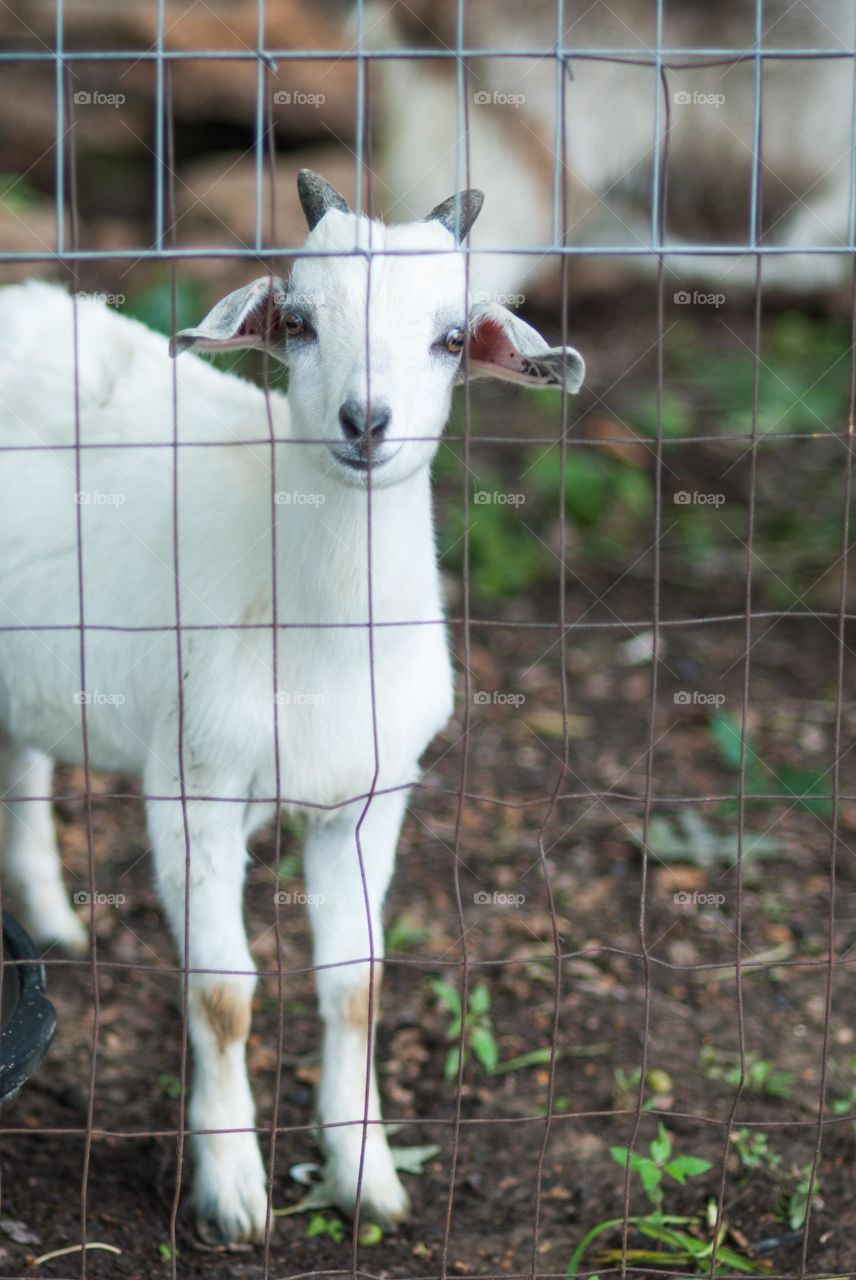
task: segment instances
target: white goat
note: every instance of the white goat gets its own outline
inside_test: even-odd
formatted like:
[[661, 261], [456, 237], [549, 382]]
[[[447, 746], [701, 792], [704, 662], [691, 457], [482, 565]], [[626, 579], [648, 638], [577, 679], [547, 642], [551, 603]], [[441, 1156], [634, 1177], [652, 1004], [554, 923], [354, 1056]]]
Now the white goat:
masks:
[[[369, 990], [377, 991], [382, 951], [381, 912], [407, 796], [421, 753], [451, 712], [452, 688], [434, 548], [429, 471], [464, 356], [471, 372], [578, 390], [584, 362], [572, 348], [551, 349], [533, 329], [499, 306], [480, 306], [465, 316], [465, 256], [456, 248], [482, 205], [480, 192], [465, 192], [441, 205], [423, 222], [389, 228], [353, 214], [330, 184], [305, 170], [297, 183], [311, 233], [288, 281], [260, 279], [220, 301], [199, 327], [179, 334], [173, 350], [261, 345], [290, 368], [288, 399], [213, 369], [197, 356], [171, 364], [165, 339], [99, 305], [77, 303], [58, 287], [35, 283], [0, 289], [0, 443], [20, 447], [0, 454], [0, 496], [4, 533], [0, 569], [0, 702], [6, 819], [4, 875], [34, 936], [82, 952], [88, 936], [64, 893], [49, 801], [53, 761], [142, 773], [159, 894], [189, 973], [189, 1032], [195, 1059], [188, 1124], [194, 1133], [193, 1203], [202, 1234], [225, 1241], [263, 1238], [269, 1200], [244, 1059], [255, 975], [241, 916], [247, 837], [273, 816], [275, 799], [307, 816], [305, 871], [324, 1035], [319, 1115], [340, 1204], [353, 1209], [364, 1140], [361, 1198], [367, 1214], [387, 1223], [403, 1218], [408, 1206], [384, 1136], [374, 1075], [364, 1116]], [[79, 481], [75, 469], [76, 401], [81, 444]], [[177, 468], [177, 532], [174, 540], [173, 467]], [[79, 598], [78, 515], [83, 585]]]

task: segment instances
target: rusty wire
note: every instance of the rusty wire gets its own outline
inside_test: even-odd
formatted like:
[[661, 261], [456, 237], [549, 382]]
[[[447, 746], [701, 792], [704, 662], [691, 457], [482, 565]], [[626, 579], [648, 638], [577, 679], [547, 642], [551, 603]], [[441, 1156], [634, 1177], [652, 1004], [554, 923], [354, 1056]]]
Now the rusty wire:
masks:
[[[532, 962], [547, 963], [552, 971], [551, 1037], [545, 1113], [510, 1117], [466, 1117], [463, 1113], [464, 1026], [462, 1025], [453, 1113], [405, 1118], [414, 1127], [438, 1128], [447, 1135], [450, 1164], [439, 1274], [429, 1280], [448, 1280], [457, 1166], [463, 1130], [481, 1131], [485, 1126], [542, 1126], [534, 1172], [534, 1204], [529, 1270], [518, 1274], [530, 1280], [564, 1276], [564, 1272], [538, 1268], [543, 1170], [553, 1126], [591, 1118], [627, 1117], [628, 1146], [633, 1151], [645, 1113], [643, 1113], [644, 1080], [649, 1050], [650, 1013], [654, 997], [654, 970], [680, 970], [683, 974], [722, 970], [721, 962], [677, 965], [650, 953], [646, 927], [650, 824], [655, 807], [737, 800], [737, 916], [733, 967], [741, 1076], [725, 1119], [696, 1112], [669, 1111], [669, 1115], [720, 1129], [723, 1147], [717, 1196], [717, 1224], [724, 1214], [728, 1170], [724, 1155], [746, 1082], [746, 1027], [743, 1001], [744, 974], [768, 967], [764, 961], [746, 962], [742, 938], [742, 876], [747, 802], [761, 799], [787, 805], [789, 798], [751, 790], [745, 778], [753, 625], [762, 620], [827, 620], [836, 630], [834, 764], [829, 792], [817, 793], [832, 802], [826, 956], [776, 959], [775, 966], [816, 968], [825, 974], [825, 1023], [820, 1047], [820, 1097], [817, 1118], [757, 1121], [740, 1119], [749, 1129], [814, 1130], [812, 1185], [817, 1181], [824, 1132], [831, 1126], [851, 1123], [852, 1117], [831, 1114], [826, 1107], [834, 973], [856, 963], [856, 955], [835, 955], [837, 863], [841, 801], [856, 799], [840, 789], [846, 625], [856, 617], [847, 609], [856, 366], [852, 343], [856, 343], [856, 270], [853, 285], [850, 408], [846, 432], [801, 433], [799, 431], [766, 436], [758, 429], [764, 259], [771, 250], [760, 245], [760, 168], [762, 163], [761, 85], [764, 61], [777, 57], [843, 57], [834, 51], [680, 50], [683, 55], [697, 54], [697, 65], [730, 65], [753, 60], [756, 76], [755, 152], [753, 161], [753, 223], [746, 243], [738, 250], [755, 256], [752, 432], [729, 440], [747, 445], [750, 460], [749, 529], [745, 565], [745, 607], [742, 612], [670, 619], [661, 615], [660, 534], [665, 450], [720, 440], [720, 436], [690, 435], [678, 439], [663, 438], [664, 345], [664, 266], [666, 253], [727, 253], [728, 249], [692, 246], [679, 251], [665, 248], [668, 172], [670, 55], [677, 52], [662, 48], [662, 0], [657, 1], [660, 40], [652, 57], [631, 58], [619, 51], [580, 51], [563, 48], [563, 0], [556, 0], [557, 38], [551, 57], [557, 70], [559, 135], [555, 165], [559, 196], [556, 223], [562, 230], [562, 241], [552, 251], [561, 260], [562, 286], [561, 342], [568, 342], [569, 261], [574, 254], [603, 253], [602, 249], [568, 244], [567, 179], [574, 158], [567, 155], [565, 93], [570, 59], [593, 58], [649, 67], [654, 71], [657, 118], [665, 114], [662, 149], [656, 149], [653, 247], [646, 251], [657, 259], [657, 437], [650, 447], [655, 463], [652, 599], [650, 616], [632, 620], [589, 621], [569, 616], [565, 572], [559, 572], [556, 622], [501, 620], [472, 615], [468, 541], [470, 492], [465, 478], [461, 498], [464, 516], [463, 600], [460, 614], [451, 620], [462, 634], [465, 702], [459, 786], [455, 790], [427, 782], [416, 784], [425, 792], [443, 794], [455, 800], [453, 894], [460, 938], [459, 956], [447, 958], [443, 964], [458, 975], [464, 1008], [472, 971], [491, 970], [512, 961], [482, 960], [469, 955], [460, 879], [463, 820], [467, 803], [486, 803], [520, 809], [542, 805], [544, 808], [537, 835], [539, 862], [550, 914], [552, 955], [533, 954]], [[43, 1127], [26, 1130], [47, 1138], [83, 1138], [80, 1244], [87, 1244], [92, 1144], [98, 1139], [173, 1139], [177, 1164], [169, 1218], [173, 1276], [191, 1273], [183, 1271], [176, 1252], [186, 1141], [192, 1132], [184, 1114], [188, 1070], [188, 984], [192, 973], [234, 973], [235, 971], [193, 969], [186, 961], [170, 967], [100, 959], [95, 928], [95, 864], [86, 702], [81, 704], [85, 780], [86, 857], [90, 889], [90, 950], [88, 961], [47, 956], [47, 967], [76, 966], [90, 975], [93, 1012], [85, 1127]], [[804, 438], [834, 440], [845, 444], [841, 584], [838, 611], [753, 609], [752, 551], [756, 512], [757, 461], [761, 446]], [[507, 800], [497, 780], [496, 795], [473, 792], [469, 783], [469, 724], [472, 704], [470, 647], [473, 631], [492, 627], [555, 630], [560, 653], [559, 701], [563, 723], [562, 759], [543, 796], [526, 800]], [[662, 628], [742, 624], [746, 649], [743, 662], [741, 760], [736, 792], [710, 795], [659, 794], [656, 788], [657, 696]], [[182, 979], [181, 1091], [176, 1130], [138, 1130], [95, 1125], [100, 1001], [99, 972], [130, 970], [176, 975]], [[638, 950], [603, 945], [575, 950], [563, 949], [550, 874], [548, 835], [560, 803], [604, 800], [629, 806], [643, 814], [643, 867], [639, 891]], [[563, 967], [567, 959], [615, 954], [638, 964], [645, 978], [641, 1074], [635, 1107], [555, 1111], [557, 1056]], [[587, 630], [632, 631], [648, 627], [654, 635], [643, 790], [586, 788], [570, 767], [568, 680], [565, 647], [570, 636]], [[221, 628], [221, 624], [183, 624], [179, 574], [178, 448], [224, 446], [222, 441], [179, 441], [177, 382], [173, 376], [173, 437], [167, 444], [95, 445], [80, 438], [79, 387], [75, 378], [75, 438], [72, 446], [0, 445], [0, 452], [49, 447], [74, 450], [78, 489], [82, 456], [89, 447], [169, 448], [173, 451], [173, 561], [176, 570], [173, 620], [164, 619], [162, 626], [132, 627], [88, 622], [84, 613], [85, 550], [80, 510], [76, 513], [79, 621], [45, 626], [45, 630], [79, 631], [80, 689], [86, 689], [86, 633], [106, 630], [174, 633], [179, 711], [178, 779], [185, 838], [185, 870], [188, 885], [192, 855], [183, 757], [182, 633]], [[64, 129], [66, 120], [72, 120], [72, 97], [68, 80], [71, 63], [84, 56], [93, 60], [121, 55], [66, 51], [63, 38], [63, 4], [58, 2], [55, 50], [40, 56], [54, 60], [57, 73], [57, 199], [58, 245], [55, 257], [73, 270], [104, 255], [80, 250], [73, 131]], [[200, 256], [166, 242], [166, 228], [175, 222], [173, 121], [171, 75], [179, 57], [165, 47], [163, 0], [158, 0], [158, 38], [155, 50], [132, 56], [152, 58], [157, 66], [156, 244], [150, 252], [171, 265], [173, 321], [176, 307], [177, 271], [184, 258]], [[251, 260], [263, 259], [272, 274], [286, 253], [296, 257], [293, 247], [277, 247], [274, 181], [274, 132], [270, 118], [269, 81], [272, 59], [327, 57], [323, 51], [279, 51], [265, 48], [264, 0], [258, 0], [258, 47], [250, 56], [259, 68], [256, 131], [258, 173], [267, 165], [270, 175], [270, 245], [261, 236], [261, 209], [257, 206], [257, 244], [237, 253]], [[287, 967], [283, 961], [278, 902], [276, 903], [276, 969], [258, 971], [260, 977], [276, 978], [278, 1007], [274, 1101], [269, 1123], [259, 1122], [255, 1131], [268, 1142], [268, 1230], [262, 1259], [264, 1277], [282, 1274], [282, 1263], [273, 1255], [271, 1237], [275, 1155], [280, 1138], [315, 1128], [309, 1121], [298, 1125], [281, 1124], [278, 1105], [284, 1050], [283, 990], [287, 977], [314, 972], [313, 965]], [[437, 57], [431, 50], [338, 51], [328, 56], [354, 59], [357, 70], [357, 204], [370, 212], [371, 115], [368, 71], [372, 59]], [[557, 436], [541, 438], [535, 436], [479, 436], [480, 442], [558, 445], [560, 458], [560, 561], [565, 547], [565, 487], [569, 451], [621, 442], [579, 439], [571, 435], [571, 410], [564, 395], [556, 421]], [[473, 50], [463, 40], [465, 0], [457, 0], [456, 47], [441, 55], [453, 63], [466, 144], [461, 151], [463, 186], [469, 186], [470, 154], [466, 123], [470, 64], [478, 56], [537, 56], [525, 50]], [[373, 940], [359, 830], [374, 796], [385, 792], [379, 786], [377, 725], [374, 726], [374, 780], [369, 792], [340, 803], [364, 802], [355, 837], [369, 931], [369, 954], [350, 963], [369, 963], [369, 1054], [377, 1015], [375, 967], [378, 963]], [[301, 798], [283, 795], [280, 774], [277, 698], [273, 698], [276, 792], [273, 797], [193, 796], [197, 801], [276, 805], [274, 864], [278, 872], [281, 857], [281, 811]], [[630, 1159], [623, 1176], [624, 1243], [620, 1267], [597, 1267], [598, 1274], [627, 1276], [630, 1225]], [[416, 625], [407, 619], [376, 623], [372, 615], [372, 541], [370, 482], [366, 542], [370, 612], [366, 624], [370, 647], [376, 627]], [[234, 629], [270, 628], [276, 694], [277, 612], [276, 538], [272, 537], [273, 623], [234, 623]], [[374, 1280], [375, 1272], [360, 1265], [366, 1254], [359, 1251], [359, 1191], [348, 1269], [352, 1279]], [[464, 471], [467, 470], [471, 439], [470, 385], [465, 382], [463, 433], [449, 436], [463, 445]], [[147, 803], [175, 803], [175, 797], [118, 791], [99, 793], [99, 801], [145, 800]], [[808, 1280], [811, 1195], [806, 1219], [798, 1280]], [[361, 1181], [369, 1119], [368, 1057], [363, 1114], [352, 1121], [362, 1126]], [[398, 955], [383, 962], [416, 970], [436, 967], [436, 961]], [[264, 369], [268, 435], [254, 443], [268, 443], [272, 458], [277, 444], [269, 402], [269, 380]], [[66, 204], [70, 213], [71, 242], [64, 243], [61, 212]], [[184, 956], [188, 956], [189, 900], [186, 888], [184, 905]], [[12, 255], [0, 252], [0, 260], [43, 260], [44, 254]], [[633, 1266], [634, 1274], [660, 1276], [667, 1273], [653, 1267]], [[271, 526], [276, 527], [275, 471], [272, 469]], [[19, 1132], [13, 1125], [0, 1125], [0, 1134], [8, 1140]], [[81, 1249], [79, 1275], [87, 1277], [87, 1250]], [[793, 1273], [769, 1273], [769, 1280], [795, 1280]], [[294, 1274], [342, 1276], [343, 1269]], [[199, 50], [190, 57], [224, 57], [215, 51]], [[121, 252], [106, 255], [113, 262], [133, 255]], [[202, 254], [215, 260], [228, 255], [224, 250]], [[446, 625], [443, 618], [418, 625]], [[37, 795], [22, 797], [24, 801], [45, 801]], [[482, 1280], [476, 1269], [469, 1272], [471, 1280]], [[363, 19], [363, 3], [357, 5], [359, 20]], [[368, 343], [368, 301], [366, 310], [366, 342]], [[761, 0], [756, 0], [757, 14], [761, 14]]]

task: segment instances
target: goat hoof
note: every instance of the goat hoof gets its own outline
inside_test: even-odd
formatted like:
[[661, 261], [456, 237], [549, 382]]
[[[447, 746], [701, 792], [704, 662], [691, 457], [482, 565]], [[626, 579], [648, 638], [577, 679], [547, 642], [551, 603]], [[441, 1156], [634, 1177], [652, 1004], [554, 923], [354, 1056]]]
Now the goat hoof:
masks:
[[[215, 1246], [222, 1246], [263, 1243], [265, 1238], [265, 1214], [260, 1220], [242, 1211], [217, 1211], [213, 1206], [207, 1211], [197, 1209], [195, 1221], [197, 1233], [204, 1244]], [[271, 1231], [274, 1227], [274, 1218], [271, 1222]]]
[[76, 914], [70, 911], [67, 916], [48, 924], [41, 920], [39, 927], [28, 930], [43, 953], [56, 947], [71, 958], [82, 958], [88, 956], [90, 948], [89, 933], [86, 927]]
[[[204, 1243], [215, 1245], [264, 1243], [267, 1219], [267, 1186], [258, 1152], [254, 1140], [244, 1153], [234, 1150], [220, 1160], [201, 1161], [197, 1168], [193, 1199], [197, 1230]], [[271, 1218], [271, 1231], [275, 1222]]]
[[[360, 1222], [375, 1222], [385, 1230], [393, 1230], [408, 1218], [410, 1211], [410, 1199], [393, 1167], [389, 1153], [385, 1152], [385, 1158], [381, 1163], [382, 1167], [372, 1169], [371, 1162], [367, 1159], [359, 1194]], [[354, 1216], [356, 1201], [356, 1175], [353, 1180], [347, 1180], [343, 1186], [341, 1182], [337, 1201], [340, 1208], [350, 1216]]]
[[375, 1222], [386, 1231], [393, 1231], [409, 1218], [411, 1207], [410, 1198], [399, 1182], [394, 1194], [374, 1195], [361, 1195], [360, 1206], [360, 1217], [362, 1222]]
[[195, 1220], [196, 1230], [201, 1241], [206, 1245], [220, 1248], [253, 1244], [263, 1244], [265, 1236], [264, 1224], [239, 1225], [235, 1222], [230, 1222], [197, 1213]]

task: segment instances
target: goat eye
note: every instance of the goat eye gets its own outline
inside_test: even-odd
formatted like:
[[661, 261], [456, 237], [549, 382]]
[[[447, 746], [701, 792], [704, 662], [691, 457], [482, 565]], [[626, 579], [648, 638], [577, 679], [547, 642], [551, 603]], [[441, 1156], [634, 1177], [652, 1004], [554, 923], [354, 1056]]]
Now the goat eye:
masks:
[[300, 336], [305, 331], [305, 322], [303, 318], [295, 313], [288, 313], [285, 317], [284, 323], [287, 336], [292, 337]]
[[465, 335], [462, 329], [455, 328], [449, 331], [444, 340], [444, 344], [447, 350], [450, 354], [457, 355], [461, 353], [464, 347]]

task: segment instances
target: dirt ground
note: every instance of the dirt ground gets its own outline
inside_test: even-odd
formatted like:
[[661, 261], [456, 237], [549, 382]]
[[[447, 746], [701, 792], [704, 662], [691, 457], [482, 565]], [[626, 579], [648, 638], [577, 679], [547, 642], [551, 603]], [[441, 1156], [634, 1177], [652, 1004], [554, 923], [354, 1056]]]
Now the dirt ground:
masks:
[[[743, 1019], [746, 1051], [794, 1075], [786, 1098], [746, 1090], [732, 1119], [734, 1085], [712, 1074], [704, 1054], [737, 1052], [737, 869], [649, 861], [640, 932], [644, 863], [634, 835], [643, 812], [652, 665], [627, 645], [653, 615], [649, 557], [644, 572], [568, 574], [565, 617], [585, 621], [560, 643], [558, 585], [474, 609], [469, 641], [469, 732], [462, 662], [455, 718], [430, 750], [423, 785], [414, 792], [387, 915], [406, 924], [386, 966], [378, 1059], [387, 1119], [403, 1124], [395, 1143], [436, 1143], [440, 1150], [420, 1176], [404, 1176], [415, 1205], [409, 1224], [356, 1252], [359, 1270], [386, 1278], [442, 1273], [456, 1110], [456, 1086], [444, 1080], [448, 1020], [425, 978], [461, 981], [462, 936], [471, 980], [488, 984], [500, 1063], [551, 1043], [554, 1012], [558, 1021], [553, 1113], [545, 1119], [551, 1074], [543, 1063], [493, 1075], [467, 1062], [461, 1104], [446, 1269], [461, 1276], [531, 1274], [534, 1247], [538, 1275], [564, 1275], [572, 1250], [589, 1228], [623, 1212], [623, 1174], [607, 1149], [628, 1142], [635, 1123], [636, 1093], [615, 1080], [644, 1061], [660, 1085], [641, 1121], [636, 1148], [645, 1150], [662, 1118], [678, 1150], [712, 1161], [709, 1173], [668, 1191], [668, 1213], [696, 1213], [717, 1193], [726, 1160], [725, 1213], [736, 1240], [774, 1276], [799, 1276], [803, 1236], [776, 1213], [781, 1190], [771, 1172], [742, 1168], [728, 1142], [729, 1129], [755, 1123], [790, 1167], [805, 1167], [816, 1143], [826, 1004], [831, 820], [783, 798], [746, 803], [746, 830], [769, 835], [772, 851], [745, 867], [742, 900]], [[86, 1268], [93, 1278], [167, 1276], [170, 1213], [175, 1184], [181, 1025], [174, 955], [155, 898], [135, 780], [98, 777], [93, 819], [98, 889], [126, 900], [98, 910], [99, 1020], [94, 1126], [88, 1186], [88, 1239], [115, 1245], [120, 1255], [91, 1250]], [[79, 1275], [77, 1255], [31, 1266], [34, 1257], [78, 1242], [93, 1008], [89, 967], [55, 965], [47, 973], [59, 1027], [50, 1058], [3, 1115], [0, 1275]], [[666, 627], [655, 728], [654, 813], [676, 814], [682, 796], [720, 833], [735, 829], [721, 797], [735, 794], [736, 777], [712, 746], [707, 705], [674, 700], [683, 687], [721, 691], [730, 710], [739, 714], [744, 666], [743, 623]], [[750, 730], [771, 765], [832, 765], [836, 624], [788, 616], [753, 631]], [[294, 1204], [302, 1193], [288, 1169], [317, 1155], [310, 1129], [318, 1044], [306, 920], [297, 907], [282, 909], [282, 957], [287, 976], [274, 1206]], [[833, 946], [836, 956], [828, 1050], [829, 1097], [844, 1096], [854, 1082], [856, 1004], [850, 974], [856, 940], [856, 789], [852, 754], [843, 758]], [[828, 1114], [806, 1259], [808, 1275], [843, 1276], [856, 1270], [853, 1119]], [[267, 831], [254, 843], [246, 909], [255, 959], [263, 971], [248, 1054], [262, 1129], [268, 1124], [276, 1082], [277, 980], [272, 912], [273, 838]], [[278, 1218], [270, 1255], [270, 1276], [352, 1270], [352, 1240], [306, 1235], [306, 1216]], [[178, 1273], [219, 1279], [264, 1275], [263, 1251], [217, 1252], [200, 1245], [183, 1208], [178, 1231]], [[663, 619], [738, 614], [744, 605], [740, 580], [713, 598], [704, 582], [665, 578], [660, 605]], [[86, 846], [81, 775], [63, 771], [56, 780], [63, 859], [85, 884]], [[560, 674], [564, 661], [569, 693], [570, 764], [563, 773]], [[456, 810], [465, 753], [469, 776], [456, 849]], [[844, 748], [856, 730], [856, 705], [846, 693]], [[561, 960], [556, 963], [545, 867], [549, 874]], [[607, 339], [608, 324], [592, 321], [589, 338]], [[644, 1212], [644, 1199], [634, 1179], [631, 1211]], [[465, 657], [463, 627], [454, 625], [457, 658]], [[460, 615], [460, 593], [452, 582], [450, 612]], [[538, 1161], [546, 1131], [546, 1149], [538, 1197]], [[298, 852], [290, 831], [282, 852]]]

